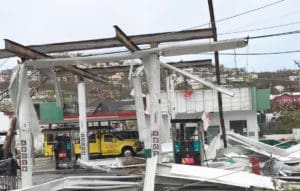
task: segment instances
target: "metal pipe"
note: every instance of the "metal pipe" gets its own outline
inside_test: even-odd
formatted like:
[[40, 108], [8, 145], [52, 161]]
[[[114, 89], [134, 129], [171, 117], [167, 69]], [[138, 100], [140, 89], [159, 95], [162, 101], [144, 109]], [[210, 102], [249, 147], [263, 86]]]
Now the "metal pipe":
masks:
[[204, 43], [182, 44], [163, 46], [165, 47], [152, 48], [131, 53], [132, 52], [116, 53], [95, 56], [85, 57], [62, 58], [48, 59], [31, 60], [25, 61], [25, 65], [30, 66], [37, 68], [41, 68], [55, 66], [65, 66], [84, 63], [87, 64], [91, 63], [116, 61], [123, 60], [139, 59], [148, 55], [153, 54], [159, 54], [165, 56], [185, 55], [190, 54], [196, 54], [210, 52], [218, 50], [224, 50], [243, 47], [247, 45], [247, 40], [244, 38], [235, 39], [223, 40], [215, 42]]
[[208, 87], [209, 87], [219, 92], [223, 93], [232, 97], [234, 96], [234, 93], [226, 89], [212, 83], [203, 79], [197, 77], [189, 73], [175, 67], [170, 65], [163, 62], [160, 62], [160, 65], [164, 67], [179, 73], [189, 78], [197, 81]]

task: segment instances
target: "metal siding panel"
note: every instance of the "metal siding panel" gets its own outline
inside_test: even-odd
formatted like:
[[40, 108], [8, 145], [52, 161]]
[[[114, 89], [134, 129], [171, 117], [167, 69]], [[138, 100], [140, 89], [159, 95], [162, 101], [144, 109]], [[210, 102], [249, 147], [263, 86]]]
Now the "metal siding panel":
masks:
[[177, 108], [176, 106], [177, 112], [182, 113], [182, 112], [186, 112], [186, 104], [183, 96], [183, 92], [179, 91], [181, 92], [176, 92]]
[[198, 112], [204, 111], [203, 110], [204, 107], [203, 106], [204, 101], [203, 96], [203, 92], [198, 90], [197, 92], [196, 90], [195, 97], [195, 108], [196, 106], [195, 110]]
[[256, 94], [257, 106], [257, 110], [263, 110], [270, 109], [270, 99], [269, 101], [270, 94], [270, 90], [268, 89], [257, 89]]
[[241, 106], [241, 110], [248, 110], [251, 108], [249, 107], [251, 103], [249, 92], [248, 89], [244, 88], [241, 90], [241, 99], [242, 97], [241, 101], [242, 99]]
[[222, 95], [223, 107], [223, 111], [230, 111], [231, 109], [231, 102], [232, 98], [230, 96], [222, 94], [224, 95]]
[[192, 97], [185, 97], [186, 105], [187, 108], [186, 109], [187, 113], [191, 113], [196, 112], [195, 103], [195, 97], [194, 93], [190, 96]]
[[[200, 112], [204, 111], [211, 112], [218, 112], [218, 105], [217, 92], [213, 90], [208, 89], [204, 90], [195, 90], [190, 98], [186, 98], [183, 96], [184, 92], [182, 91], [176, 91], [176, 99], [177, 100], [176, 104], [177, 112]], [[247, 110], [251, 110], [252, 101], [251, 100], [251, 91], [247, 88], [236, 88], [230, 90], [235, 93], [234, 97], [227, 96], [229, 95], [222, 94], [223, 104], [223, 111], [234, 111]]]
[[213, 111], [213, 105], [212, 107], [213, 98], [212, 91], [210, 90], [204, 90], [204, 111], [208, 112]]
[[[213, 97], [212, 105], [212, 109], [213, 107], [212, 111], [219, 111], [218, 100], [217, 91], [213, 90], [211, 90], [212, 92], [212, 99]], [[224, 95], [226, 94], [221, 94]]]
[[45, 103], [41, 103], [40, 106], [40, 118], [41, 122], [50, 121], [62, 121], [64, 117], [63, 113], [63, 109], [58, 107], [57, 108], [56, 102], [47, 102]]

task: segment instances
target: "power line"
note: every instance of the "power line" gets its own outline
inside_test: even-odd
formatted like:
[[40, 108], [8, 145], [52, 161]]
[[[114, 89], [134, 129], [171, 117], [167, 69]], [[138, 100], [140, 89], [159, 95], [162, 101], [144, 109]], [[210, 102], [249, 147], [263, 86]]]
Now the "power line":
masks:
[[[263, 9], [280, 3], [284, 1], [287, 1], [285, 0], [280, 0], [269, 4], [267, 4], [263, 6], [253, 9], [243, 12], [227, 17], [217, 20], [215, 20], [215, 23], [221, 22], [231, 19], [247, 14]], [[188, 30], [190, 30], [206, 26], [212, 23], [210, 22], [207, 23], [191, 27], [176, 31], [170, 32], [163, 34], [159, 34], [154, 36], [156, 37], [163, 36], [163, 35], [172, 34], [178, 32], [182, 32]], [[146, 37], [145, 39], [147, 39]]]
[[271, 52], [265, 52], [249, 53], [218, 53], [221, 55], [228, 55], [232, 56], [236, 55], [245, 56], [251, 55], [250, 56], [252, 55], [253, 56], [270, 55], [286, 54], [295, 53], [299, 53], [300, 51], [300, 50], [289, 50], [291, 51], [287, 51]]
[[[278, 54], [282, 54], [295, 53], [300, 52], [300, 50], [292, 50], [288, 51], [276, 52], [256, 53], [235, 53], [237, 54], [231, 53], [220, 53], [220, 55], [267, 55]], [[296, 31], [291, 31], [280, 33], [276, 33], [268, 34], [257, 36], [252, 36], [246, 38], [248, 39], [256, 39], [267, 38], [281, 36], [287, 35], [298, 34], [300, 33], [300, 30], [294, 30]], [[110, 54], [120, 53], [129, 52], [126, 50], [119, 50], [121, 51], [117, 51], [106, 53], [101, 53], [89, 54], [81, 56], [82, 57], [92, 56], [96, 56]], [[211, 53], [206, 53], [209, 54]]]
[[250, 27], [251, 26], [263, 23], [268, 23], [273, 20], [274, 22], [274, 18], [277, 22], [278, 18], [282, 19], [284, 17], [291, 15], [300, 13], [300, 10], [298, 10], [296, 11], [290, 12], [285, 14], [279, 15], [278, 15], [275, 17], [270, 18], [266, 19], [264, 18], [260, 18], [260, 19], [258, 22], [256, 19], [255, 23], [249, 24], [248, 25], [239, 27], [232, 30], [233, 31], [245, 29]]
[[276, 33], [264, 35], [256, 36], [248, 37], [248, 39], [255, 39], [266, 38], [280, 36], [287, 35], [296, 34], [300, 33], [300, 30], [294, 30], [296, 31], [292, 31], [280, 33]]
[[[221, 52], [218, 54], [223, 55], [231, 55], [229, 56], [236, 55], [242, 55], [240, 56], [247, 55], [264, 55], [281, 54], [287, 54], [300, 52], [300, 50], [288, 50], [290, 51], [272, 52], [268, 52], [250, 53], [221, 53]], [[247, 39], [256, 39], [267, 38], [281, 36], [286, 35], [299, 34], [300, 32], [300, 30], [294, 30], [296, 31], [291, 31], [280, 33], [275, 33], [263, 35], [257, 36], [247, 37]], [[121, 53], [128, 52], [127, 50], [117, 51], [110, 53], [100, 53], [85, 55], [86, 56], [93, 56], [109, 54], [116, 53]], [[210, 54], [209, 52], [208, 54]]]
[[[276, 1], [272, 3], [268, 4], [265, 5], [257, 8], [242, 12], [231, 16], [216, 20], [215, 23], [218, 23], [231, 19], [247, 14], [263, 9], [277, 4], [282, 2], [286, 0], [278, 0], [280, 1]], [[210, 24], [211, 23], [208, 23], [204, 24], [196, 26], [186, 29], [185, 30], [198, 28], [201, 27], [205, 26]]]
[[232, 16], [226, 17], [222, 19], [216, 20], [216, 22], [220, 22], [234, 18], [247, 14], [263, 9], [277, 4], [282, 2], [286, 0], [280, 0], [260, 7], [250, 10], [237, 14]]
[[219, 34], [217, 35], [224, 35], [233, 34], [247, 32], [257, 31], [269, 29], [278, 28], [292, 25], [299, 24], [300, 24], [300, 21], [296, 21], [298, 22], [293, 22], [285, 24], [271, 26], [267, 27], [252, 29], [247, 30], [243, 30], [232, 32], [217, 33]]

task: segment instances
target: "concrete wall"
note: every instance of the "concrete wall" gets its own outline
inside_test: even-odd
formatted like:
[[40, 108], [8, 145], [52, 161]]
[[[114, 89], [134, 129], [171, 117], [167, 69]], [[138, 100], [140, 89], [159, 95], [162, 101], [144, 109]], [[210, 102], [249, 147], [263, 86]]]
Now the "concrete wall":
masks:
[[[230, 129], [230, 121], [235, 120], [246, 120], [247, 122], [247, 135], [252, 138], [258, 140], [258, 136], [259, 128], [258, 126], [256, 112], [254, 111], [228, 111], [224, 112], [224, 121], [226, 130], [229, 131]], [[213, 112], [215, 113], [210, 113], [211, 119], [211, 121], [209, 125], [215, 125], [220, 126], [219, 117], [219, 113], [217, 112]]]
[[[190, 97], [184, 97], [184, 91], [175, 91], [175, 106], [176, 112], [181, 113], [187, 112], [188, 113], [200, 112], [204, 111], [209, 112], [218, 112], [218, 105], [217, 92], [213, 90], [209, 89], [210, 90], [195, 90]], [[224, 94], [222, 95], [223, 105], [223, 110], [226, 111], [252, 110], [252, 105], [251, 88], [236, 88], [230, 90], [235, 93], [234, 98]]]
[[[212, 119], [210, 125], [216, 125], [220, 126], [219, 120], [217, 92], [213, 90], [209, 89], [203, 90], [194, 90], [190, 97], [184, 97], [184, 91], [176, 91], [174, 100], [172, 100], [174, 105], [170, 108], [170, 103], [165, 92], [161, 94], [161, 107], [162, 113], [167, 114], [168, 108], [173, 110], [177, 113], [185, 113], [210, 112]], [[252, 111], [252, 101], [251, 88], [236, 88], [230, 90], [236, 94], [232, 97], [222, 94], [225, 126], [228, 131], [230, 130], [230, 121], [235, 120], [247, 120], [247, 128], [245, 133], [246, 135], [255, 139], [258, 139], [258, 135], [259, 129], [257, 121], [256, 111]]]

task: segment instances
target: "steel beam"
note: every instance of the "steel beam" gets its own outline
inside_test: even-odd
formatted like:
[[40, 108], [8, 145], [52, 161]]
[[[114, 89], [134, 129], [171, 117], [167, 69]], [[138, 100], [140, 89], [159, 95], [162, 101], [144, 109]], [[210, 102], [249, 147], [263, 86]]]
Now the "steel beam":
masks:
[[182, 74], [182, 75], [194, 80], [195, 80], [206, 86], [211, 88], [219, 92], [224, 93], [230, 96], [234, 96], [234, 93], [231, 92], [226, 89], [212, 83], [203, 79], [197, 77], [189, 73], [179, 69], [175, 67], [162, 62], [160, 62], [161, 66], [169, 69], [178, 73]]
[[[33, 59], [33, 60], [45, 58], [53, 59], [54, 58], [50, 56], [43, 53], [30, 48], [31, 47], [26, 47], [20, 44], [10, 40], [6, 39], [5, 40], [5, 46], [6, 50], [16, 55], [24, 60]], [[70, 66], [68, 67], [61, 67], [64, 68], [62, 69], [67, 71], [84, 77], [87, 78], [103, 83], [106, 83], [106, 81], [98, 77], [83, 70], [79, 69], [74, 66]]]
[[[43, 53], [67, 52], [69, 51], [86, 50], [106, 48], [120, 47], [124, 45], [116, 38], [105, 38], [103, 39], [99, 39], [80, 41], [67, 42], [47, 44], [35, 45], [25, 46], [27, 47]], [[166, 42], [170, 42], [191, 40], [213, 38], [213, 31], [209, 28], [205, 28], [207, 29], [202, 29], [181, 31], [173, 32], [155, 33], [151, 34], [137, 35], [129, 36], [133, 43], [138, 45], [143, 44], [159, 43]], [[14, 57], [15, 55], [8, 51], [3, 48], [0, 52], [0, 59], [10, 57]]]
[[[22, 58], [23, 62], [25, 60], [31, 59], [50, 58], [52, 58], [51, 57], [47, 55], [31, 49], [24, 46], [20, 44], [7, 39], [5, 39], [5, 48], [9, 51], [13, 53]], [[41, 74], [42, 72], [44, 73], [52, 79], [55, 84], [55, 90], [57, 102], [57, 106], [62, 107], [63, 103], [63, 99], [62, 96], [59, 82], [57, 81], [56, 74], [49, 68], [45, 68], [40, 70]]]
[[40, 68], [54, 66], [65, 66], [80, 63], [86, 63], [86, 64], [90, 63], [109, 62], [123, 60], [139, 59], [148, 55], [153, 54], [159, 54], [165, 56], [185, 55], [192, 54], [197, 54], [215, 51], [218, 50], [225, 50], [229, 49], [245, 47], [247, 45], [247, 41], [244, 37], [239, 39], [235, 39], [223, 40], [215, 42], [203, 43], [184, 44], [174, 45], [170, 45], [162, 47], [146, 49], [132, 53], [131, 52], [119, 53], [115, 53], [95, 56], [85, 57], [62, 58], [50, 59], [42, 59], [31, 61], [26, 61], [26, 65], [35, 67], [36, 68]]
[[7, 51], [12, 53], [16, 55], [24, 60], [33, 59], [33, 60], [43, 58], [51, 58], [51, 57], [47, 55], [30, 48], [28, 48], [20, 44], [15, 42], [8, 39], [4, 39], [5, 43], [5, 48]]
[[114, 25], [115, 30], [116, 34], [116, 38], [131, 52], [134, 52], [140, 50], [140, 48], [130, 40], [130, 38], [116, 25]]
[[94, 74], [92, 74], [88, 72], [85, 72], [87, 71], [74, 67], [76, 66], [72, 66], [70, 67], [62, 67], [63, 69], [64, 70], [72, 73], [86, 78], [91, 79], [98, 82], [106, 84], [107, 82], [107, 81], [99, 77]]

